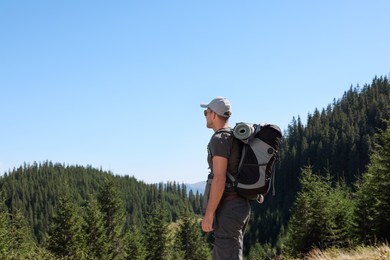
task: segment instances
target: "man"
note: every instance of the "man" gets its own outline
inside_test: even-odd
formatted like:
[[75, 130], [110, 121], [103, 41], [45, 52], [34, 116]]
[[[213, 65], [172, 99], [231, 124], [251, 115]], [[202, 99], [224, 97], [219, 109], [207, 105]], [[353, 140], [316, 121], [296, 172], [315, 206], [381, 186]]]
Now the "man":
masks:
[[214, 133], [208, 145], [208, 162], [210, 170], [209, 178], [204, 197], [205, 198], [204, 207], [206, 206], [205, 213], [202, 222], [202, 231], [207, 232], [214, 231], [214, 237], [213, 260], [243, 259], [243, 237], [250, 213], [250, 206], [248, 200], [239, 196], [229, 185], [227, 178], [227, 172], [233, 174], [237, 172], [239, 162], [241, 153], [241, 143], [232, 136], [231, 128], [229, 127], [228, 120], [231, 114], [231, 106], [228, 99], [221, 97], [217, 97], [208, 104], [201, 104], [201, 107], [206, 108], [204, 112], [208, 128], [214, 129]]

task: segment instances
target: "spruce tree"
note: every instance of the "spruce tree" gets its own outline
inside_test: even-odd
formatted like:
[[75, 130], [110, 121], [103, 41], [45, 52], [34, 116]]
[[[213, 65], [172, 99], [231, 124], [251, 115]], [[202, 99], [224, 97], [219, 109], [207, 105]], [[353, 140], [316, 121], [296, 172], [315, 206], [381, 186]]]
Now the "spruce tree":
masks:
[[10, 239], [10, 230], [9, 215], [4, 204], [3, 204], [1, 199], [0, 204], [0, 259], [6, 259], [6, 256], [9, 254], [12, 243]]
[[120, 258], [123, 253], [123, 242], [125, 219], [125, 212], [123, 204], [123, 200], [121, 198], [116, 185], [112, 176], [107, 176], [105, 180], [97, 197], [98, 202], [101, 213], [102, 213], [104, 226], [106, 233], [106, 238], [109, 243], [108, 250], [109, 258], [112, 259]]
[[357, 232], [362, 241], [366, 243], [374, 243], [378, 241], [390, 241], [390, 221], [388, 217], [390, 214], [390, 125], [388, 120], [387, 122], [388, 125], [386, 130], [380, 132], [376, 140], [375, 150], [371, 157], [371, 161], [366, 172], [362, 176], [361, 180], [357, 184], [356, 201], [357, 199], [356, 218], [356, 222]]
[[329, 204], [331, 216], [331, 220], [332, 224], [327, 246], [338, 247], [349, 247], [356, 240], [353, 232], [354, 218], [355, 206], [355, 202], [353, 199], [353, 195], [350, 189], [344, 181], [339, 181], [334, 188], [330, 189], [329, 200]]
[[90, 259], [106, 259], [108, 256], [108, 239], [107, 239], [104, 227], [103, 216], [97, 203], [97, 199], [93, 196], [91, 196], [86, 207], [85, 206], [83, 228], [87, 253]]
[[147, 250], [147, 254], [146, 259], [151, 260], [162, 260], [168, 258], [168, 225], [166, 219], [167, 212], [163, 209], [162, 209], [160, 205], [156, 205], [152, 210], [147, 213], [145, 224], [144, 232], [145, 239], [144, 239]]
[[84, 246], [83, 240], [83, 236], [81, 226], [81, 220], [75, 206], [71, 201], [70, 195], [66, 192], [60, 196], [59, 201], [58, 209], [53, 219], [53, 223], [50, 228], [49, 233], [48, 244], [47, 249], [59, 258], [74, 259], [81, 259], [85, 258]]
[[248, 255], [247, 260], [256, 260], [273, 259], [277, 259], [276, 257], [276, 253], [272, 247], [270, 243], [261, 244], [257, 242], [252, 246]]
[[333, 246], [339, 246], [337, 247], [347, 246], [352, 236], [351, 230], [353, 217], [353, 209], [354, 205], [351, 201], [351, 195], [348, 189], [346, 189], [342, 183], [333, 188], [331, 184], [330, 177], [324, 177], [313, 174], [311, 168], [304, 168], [300, 180], [302, 188], [298, 195], [291, 212], [291, 217], [288, 226], [287, 237], [286, 242], [287, 252], [295, 256], [305, 253], [315, 247], [323, 249]]
[[306, 167], [302, 172], [301, 180], [302, 190], [298, 194], [296, 201], [292, 210], [292, 214], [288, 225], [287, 246], [290, 252], [296, 255], [302, 252], [307, 252], [314, 246], [320, 246], [323, 241], [323, 237], [328, 228], [326, 222], [328, 215], [325, 210], [327, 207], [326, 202], [327, 204], [328, 187], [321, 181], [319, 176], [312, 174], [312, 169]]
[[135, 226], [131, 226], [128, 231], [125, 238], [125, 259], [132, 260], [144, 260], [146, 257], [146, 252], [147, 252], [145, 247], [142, 234], [140, 229]]
[[9, 227], [11, 232], [10, 233], [11, 237], [8, 238], [12, 240], [11, 248], [13, 252], [18, 252], [20, 256], [27, 255], [35, 250], [35, 243], [32, 237], [32, 233], [29, 227], [27, 222], [23, 216], [20, 211], [16, 211], [11, 217], [9, 221], [10, 223]]
[[177, 244], [182, 252], [183, 251], [185, 260], [189, 260], [206, 259], [210, 258], [210, 252], [207, 244], [202, 234], [200, 227], [200, 223], [194, 216], [190, 216], [187, 213], [187, 216], [183, 217], [179, 223], [179, 231], [177, 237]]

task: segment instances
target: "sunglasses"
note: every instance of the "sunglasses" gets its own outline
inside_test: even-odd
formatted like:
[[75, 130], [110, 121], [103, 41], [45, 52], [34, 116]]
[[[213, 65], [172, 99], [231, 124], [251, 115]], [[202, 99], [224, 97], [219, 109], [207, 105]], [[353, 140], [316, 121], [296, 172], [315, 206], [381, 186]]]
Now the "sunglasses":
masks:
[[207, 114], [213, 112], [209, 110], [204, 110], [204, 116], [207, 116]]

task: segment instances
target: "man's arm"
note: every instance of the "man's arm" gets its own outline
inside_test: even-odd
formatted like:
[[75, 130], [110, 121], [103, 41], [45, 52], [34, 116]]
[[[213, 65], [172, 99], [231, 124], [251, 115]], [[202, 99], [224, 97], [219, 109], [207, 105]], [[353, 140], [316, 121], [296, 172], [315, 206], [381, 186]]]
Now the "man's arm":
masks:
[[213, 223], [214, 215], [223, 194], [225, 187], [227, 167], [228, 163], [228, 159], [220, 156], [214, 156], [212, 160], [213, 160], [213, 179], [210, 190], [210, 194], [207, 206], [205, 215], [202, 221], [202, 230], [205, 232], [211, 232], [213, 229]]

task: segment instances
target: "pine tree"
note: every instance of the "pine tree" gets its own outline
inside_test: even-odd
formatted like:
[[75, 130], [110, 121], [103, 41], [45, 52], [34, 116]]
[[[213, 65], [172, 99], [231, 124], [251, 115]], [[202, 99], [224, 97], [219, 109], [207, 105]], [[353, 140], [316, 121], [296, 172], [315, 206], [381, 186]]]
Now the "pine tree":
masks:
[[126, 254], [125, 259], [132, 260], [144, 260], [146, 257], [146, 252], [147, 252], [145, 247], [142, 234], [140, 229], [135, 226], [131, 226], [126, 235], [125, 242], [125, 252]]
[[123, 200], [121, 199], [113, 178], [107, 177], [105, 180], [97, 197], [98, 202], [103, 218], [104, 227], [106, 232], [106, 237], [109, 242], [108, 250], [110, 259], [114, 259], [120, 257], [123, 252], [123, 241], [125, 218], [125, 213], [123, 204]]
[[179, 245], [179, 249], [184, 252], [184, 259], [189, 260], [206, 259], [210, 258], [210, 254], [207, 243], [201, 233], [200, 224], [195, 217], [187, 215], [188, 216], [183, 217], [179, 223], [179, 230], [177, 238], [177, 244]]
[[314, 247], [322, 249], [332, 246], [347, 246], [352, 236], [351, 230], [353, 217], [353, 205], [350, 192], [341, 184], [332, 189], [330, 177], [323, 177], [319, 175], [314, 175], [311, 168], [304, 168], [300, 180], [303, 189], [299, 193], [291, 213], [291, 218], [289, 222], [286, 242], [287, 252], [296, 256], [301, 253], [305, 253]]
[[20, 212], [21, 211], [16, 211], [11, 217], [9, 221], [10, 223], [10, 237], [9, 237], [12, 241], [11, 249], [21, 255], [26, 255], [35, 249], [35, 243], [33, 240], [31, 231], [24, 217]]
[[355, 215], [357, 216], [356, 220], [357, 232], [362, 241], [366, 243], [374, 243], [378, 241], [390, 241], [390, 221], [388, 217], [390, 214], [390, 122], [388, 121], [388, 126], [386, 130], [380, 132], [376, 140], [376, 148], [374, 152], [371, 156], [371, 162], [367, 170], [363, 175], [361, 179], [357, 184], [357, 193], [356, 191], [357, 206]]
[[83, 245], [83, 236], [81, 226], [81, 220], [78, 213], [76, 211], [76, 207], [71, 201], [70, 196], [66, 191], [60, 198], [57, 212], [53, 219], [53, 223], [49, 231], [48, 248], [53, 254], [60, 258], [75, 259], [83, 259], [85, 256]]
[[336, 186], [330, 190], [329, 197], [329, 208], [331, 219], [331, 226], [327, 247], [348, 247], [354, 242], [355, 238], [353, 232], [353, 225], [355, 205], [355, 201], [353, 200], [352, 193], [350, 189], [345, 182], [341, 181], [336, 184]]
[[289, 222], [287, 240], [287, 246], [289, 251], [294, 254], [301, 252], [306, 252], [310, 250], [312, 246], [319, 246], [319, 245], [323, 239], [322, 237], [324, 233], [326, 217], [326, 212], [322, 209], [326, 208], [326, 197], [328, 194], [327, 189], [319, 179], [319, 176], [313, 175], [311, 168], [305, 168], [302, 172], [301, 183], [302, 189], [298, 194], [296, 201], [292, 210], [291, 218]]
[[32, 233], [30, 228], [26, 220], [19, 210], [14, 213], [15, 214], [9, 215], [8, 222], [8, 235], [7, 237], [8, 241], [7, 245], [9, 246], [7, 254], [0, 258], [1, 259], [54, 259], [54, 256], [44, 249], [38, 248], [33, 239]]
[[98, 205], [96, 197], [91, 196], [86, 207], [85, 208], [83, 229], [85, 236], [85, 241], [87, 253], [90, 259], [106, 259], [108, 256], [108, 244], [103, 221], [103, 216]]
[[[2, 198], [0, 195], [0, 247], [0, 259], [6, 259], [7, 255], [9, 254], [12, 243], [10, 239], [10, 231], [9, 214], [5, 206], [2, 202], [3, 202]], [[0, 194], [1, 195], [1, 191]]]
[[248, 255], [247, 259], [250, 260], [254, 260], [273, 259], [277, 259], [276, 257], [276, 253], [273, 249], [270, 243], [261, 244], [259, 243], [255, 243], [251, 248], [250, 252]]
[[167, 259], [168, 255], [168, 227], [166, 219], [166, 211], [161, 208], [161, 206], [157, 205], [147, 214], [146, 219], [145, 228], [144, 239], [147, 250], [147, 254], [146, 259], [151, 260], [160, 260]]

